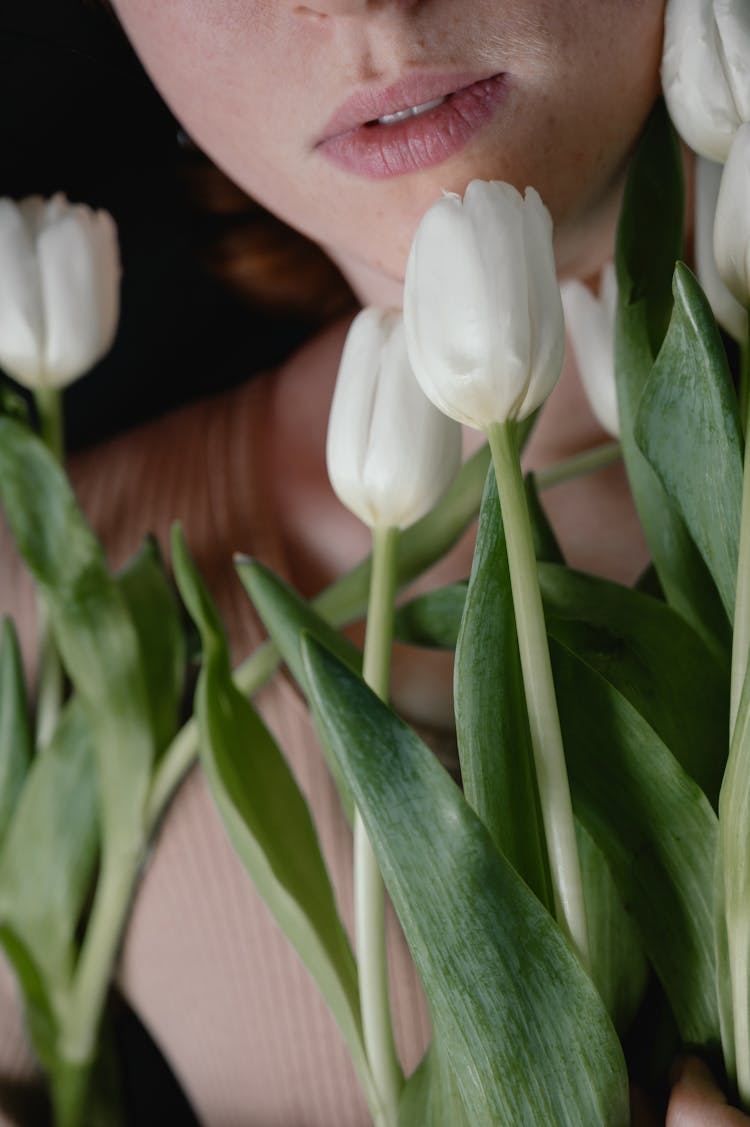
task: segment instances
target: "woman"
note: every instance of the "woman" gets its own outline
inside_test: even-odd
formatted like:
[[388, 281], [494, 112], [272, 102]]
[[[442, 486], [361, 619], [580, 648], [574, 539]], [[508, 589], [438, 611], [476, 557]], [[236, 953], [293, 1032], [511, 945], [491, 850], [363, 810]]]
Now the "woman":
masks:
[[[663, 5], [655, 0], [469, 0], [313, 0], [305, 5], [288, 0], [115, 0], [116, 13], [152, 78], [191, 138], [252, 197], [324, 248], [363, 304], [399, 305], [406, 256], [417, 221], [443, 188], [459, 192], [475, 177], [535, 185], [554, 216], [559, 274], [593, 278], [612, 253], [614, 228], [628, 156], [658, 93]], [[353, 1126], [369, 1122], [365, 1105], [332, 1020], [231, 852], [199, 771], [192, 772], [173, 804], [138, 892], [122, 954], [118, 983], [177, 1072], [202, 1123]], [[347, 321], [331, 324], [277, 370], [211, 402], [179, 411], [79, 458], [72, 470], [85, 508], [118, 564], [149, 528], [164, 538], [170, 520], [181, 515], [190, 544], [222, 607], [236, 656], [244, 655], [260, 637], [259, 626], [233, 575], [230, 556], [237, 549], [258, 555], [309, 595], [363, 555], [367, 534], [337, 502], [326, 480], [324, 446], [328, 409]], [[631, 582], [647, 556], [621, 470], [614, 468], [550, 495], [550, 512], [572, 563]], [[350, 918], [350, 846], [302, 704], [290, 684], [279, 677], [260, 702], [307, 793], [344, 912]], [[569, 366], [534, 435], [528, 463], [541, 466], [602, 440]], [[403, 652], [394, 674], [394, 696], [411, 719], [437, 729], [449, 727], [448, 669]], [[403, 1064], [411, 1071], [429, 1038], [426, 1008], [399, 931], [391, 920], [394, 1011]], [[22, 1076], [28, 1067], [3, 1005], [0, 1033], [0, 1074]], [[4, 577], [18, 616], [29, 622], [32, 605], [19, 576]], [[435, 578], [467, 573], [471, 547], [467, 542], [435, 573]]]

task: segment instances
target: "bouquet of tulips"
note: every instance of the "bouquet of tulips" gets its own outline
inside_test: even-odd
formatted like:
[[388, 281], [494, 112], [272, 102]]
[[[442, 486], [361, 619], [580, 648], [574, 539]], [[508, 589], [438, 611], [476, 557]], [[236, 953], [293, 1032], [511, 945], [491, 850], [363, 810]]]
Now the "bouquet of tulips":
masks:
[[[0, 340], [0, 365], [34, 390], [44, 428], [38, 438], [8, 392], [0, 419], [0, 503], [39, 592], [41, 633], [36, 729], [31, 730], [14, 626], [6, 621], [0, 647], [0, 941], [19, 976], [32, 1042], [48, 1075], [57, 1125], [84, 1123], [107, 989], [132, 892], [152, 833], [184, 771], [198, 753], [235, 850], [324, 995], [351, 1054], [376, 1125], [625, 1124], [630, 1119], [624, 1038], [651, 982], [652, 1001], [676, 1028], [671, 1042], [721, 1054], [727, 1087], [750, 1112], [750, 464], [744, 453], [749, 411], [750, 196], [750, 29], [743, 7], [715, 2], [669, 8], [664, 78], [671, 115], [693, 148], [725, 166], [699, 168], [698, 281], [681, 261], [684, 222], [681, 153], [663, 106], [653, 112], [632, 163], [618, 233], [616, 261], [598, 302], [572, 287], [564, 295], [569, 329], [596, 342], [579, 364], [606, 427], [617, 436], [653, 563], [634, 589], [568, 569], [539, 500], [536, 482], [520, 473], [519, 450], [560, 373], [566, 334], [547, 211], [535, 192], [481, 181], [438, 201], [421, 222], [409, 258], [403, 311], [366, 310], [354, 321], [342, 360], [328, 435], [329, 476], [339, 497], [372, 529], [372, 555], [309, 603], [257, 561], [238, 559], [237, 570], [269, 632], [269, 641], [233, 672], [222, 624], [176, 526], [171, 559], [179, 593], [200, 634], [203, 652], [193, 718], [179, 727], [185, 653], [178, 603], [155, 548], [148, 543], [125, 571], [113, 577], [60, 468], [59, 407], [54, 387], [80, 373], [108, 346], [116, 317], [117, 260], [103, 219], [38, 201], [0, 212], [0, 245], [38, 258], [33, 295], [19, 266], [19, 290], [0, 289], [0, 325], [17, 322]], [[326, 758], [353, 828], [357, 957], [339, 915], [314, 825], [293, 775], [249, 699], [283, 659], [307, 697]], [[387, 702], [392, 637], [417, 645], [455, 649], [455, 716], [462, 789]], [[429, 1001], [433, 1040], [418, 1070], [405, 1079], [396, 1056], [389, 1010], [383, 925], [383, 883], [396, 909]], [[473, 568], [467, 580], [396, 605], [396, 594], [451, 547], [479, 513]], [[86, 333], [55, 299], [58, 227], [77, 231], [78, 300], [96, 300], [101, 316]], [[459, 422], [484, 431], [488, 444], [461, 467]], [[740, 342], [738, 379], [732, 373], [716, 317]], [[363, 653], [338, 630], [366, 613]], [[609, 446], [560, 471], [578, 472], [613, 456]], [[711, 75], [713, 99], [707, 107], [695, 68]]]

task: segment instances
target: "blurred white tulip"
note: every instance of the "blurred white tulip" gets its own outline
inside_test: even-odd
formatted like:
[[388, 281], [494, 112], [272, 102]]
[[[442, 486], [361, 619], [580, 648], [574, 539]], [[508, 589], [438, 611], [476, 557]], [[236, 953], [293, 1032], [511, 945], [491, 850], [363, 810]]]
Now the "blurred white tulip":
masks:
[[353, 322], [344, 347], [330, 414], [327, 438], [327, 463], [330, 480], [339, 499], [369, 527], [407, 528], [427, 512], [450, 485], [461, 464], [461, 428], [441, 414], [424, 395], [414, 377], [407, 357], [402, 317], [396, 310], [363, 309]]
[[595, 296], [587, 286], [576, 280], [566, 281], [561, 288], [568, 338], [574, 353], [583, 386], [594, 413], [603, 429], [615, 437], [619, 437], [619, 425], [615, 369], [615, 321], [617, 301], [617, 284], [614, 263], [609, 262], [601, 273], [599, 296]]
[[115, 224], [108, 213], [69, 203], [61, 193], [47, 200], [34, 195], [18, 203], [6, 198], [0, 199], [0, 366], [18, 382], [32, 389], [64, 387], [90, 369], [109, 350], [115, 334], [119, 313], [120, 261]]
[[662, 67], [662, 84], [669, 113], [679, 133], [689, 146], [702, 156], [721, 163], [726, 159], [732, 138], [740, 125], [750, 120], [750, 3], [746, 0], [668, 0], [665, 19], [665, 31]]
[[750, 122], [737, 130], [722, 174], [717, 203], [714, 230], [714, 251], [719, 274], [737, 301], [746, 309], [750, 306]]
[[698, 157], [696, 161], [695, 182], [696, 205], [695, 210], [695, 265], [698, 278], [719, 324], [739, 343], [748, 339], [748, 314], [741, 304], [736, 300], [719, 274], [714, 251], [714, 232], [717, 202], [723, 169], [723, 165]]

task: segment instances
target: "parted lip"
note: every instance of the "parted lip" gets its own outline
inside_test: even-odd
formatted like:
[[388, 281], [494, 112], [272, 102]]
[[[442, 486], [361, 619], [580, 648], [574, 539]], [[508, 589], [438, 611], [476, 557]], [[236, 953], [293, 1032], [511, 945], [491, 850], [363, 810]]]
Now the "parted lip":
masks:
[[496, 76], [485, 72], [452, 73], [430, 74], [415, 73], [404, 77], [381, 89], [364, 88], [355, 92], [336, 110], [325, 126], [318, 144], [322, 144], [330, 139], [375, 121], [379, 118], [412, 107], [424, 104], [438, 98], [446, 97], [474, 84]]

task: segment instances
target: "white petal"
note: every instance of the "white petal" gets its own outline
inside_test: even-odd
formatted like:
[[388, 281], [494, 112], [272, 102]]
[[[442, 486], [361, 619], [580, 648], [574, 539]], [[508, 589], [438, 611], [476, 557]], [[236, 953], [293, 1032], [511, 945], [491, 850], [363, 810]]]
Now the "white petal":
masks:
[[728, 82], [721, 38], [710, 0], [669, 0], [666, 11], [664, 49], [662, 65], [662, 83], [669, 112], [681, 136], [696, 152], [712, 160], [724, 161], [732, 137], [739, 123], [734, 97]]
[[373, 516], [362, 486], [364, 463], [367, 454], [380, 351], [383, 338], [383, 313], [375, 309], [365, 309], [358, 314], [351, 325], [342, 354], [329, 417], [326, 450], [327, 470], [334, 491], [341, 501], [365, 523], [372, 526]]
[[38, 385], [42, 363], [43, 319], [40, 287], [35, 247], [23, 208], [8, 199], [0, 199], [0, 366], [15, 379], [31, 388]]
[[522, 214], [522, 225], [528, 289], [528, 318], [531, 334], [529, 377], [527, 387], [514, 412], [514, 417], [523, 419], [539, 406], [552, 391], [561, 373], [565, 347], [565, 332], [563, 311], [555, 264], [552, 239], [552, 219], [534, 188], [527, 188]]
[[722, 174], [716, 210], [714, 234], [714, 253], [720, 275], [736, 299], [746, 308], [750, 303], [750, 122], [737, 130]]
[[745, 0], [714, 0], [713, 9], [722, 54], [727, 85], [733, 97], [737, 124], [750, 121], [750, 4]]
[[116, 322], [117, 299], [114, 293], [119, 283], [119, 265], [111, 220], [100, 221], [88, 208], [74, 207], [57, 216], [53, 205], [38, 238], [38, 253], [45, 320], [45, 378], [52, 386], [63, 386], [92, 368], [110, 346]]
[[699, 156], [696, 161], [695, 184], [695, 262], [697, 275], [717, 320], [727, 332], [740, 342], [748, 338], [748, 316], [746, 311], [729, 290], [719, 274], [714, 253], [714, 226], [717, 201], [723, 166]]
[[614, 346], [614, 327], [617, 290], [614, 263], [609, 263], [602, 273], [600, 293], [598, 300], [587, 286], [576, 280], [566, 281], [562, 288], [562, 297], [570, 343], [572, 347], [583, 386], [594, 413], [603, 429], [615, 437], [619, 436], [619, 423], [615, 371]]
[[407, 357], [403, 326], [400, 319], [394, 325], [382, 352], [380, 373], [372, 417], [369, 445], [364, 471], [364, 483], [374, 520], [382, 524], [402, 528], [410, 526], [430, 509], [450, 484], [460, 464], [461, 452], [461, 433], [458, 424], [440, 412], [425, 396], [412, 371]]

